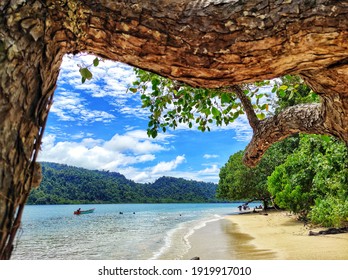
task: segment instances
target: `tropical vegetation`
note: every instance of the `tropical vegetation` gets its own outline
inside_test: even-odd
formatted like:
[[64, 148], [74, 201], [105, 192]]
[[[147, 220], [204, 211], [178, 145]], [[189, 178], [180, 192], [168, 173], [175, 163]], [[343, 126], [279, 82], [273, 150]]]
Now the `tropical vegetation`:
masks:
[[137, 183], [116, 172], [89, 170], [62, 164], [43, 162], [42, 164], [43, 178], [40, 187], [32, 191], [28, 200], [28, 204], [65, 204], [88, 203], [148, 203], [201, 202], [217, 202], [215, 196], [217, 185], [212, 183], [208, 183], [169, 177], [162, 177], [151, 183]]
[[333, 226], [337, 227], [348, 223], [348, 150], [344, 143], [328, 136], [302, 135], [300, 137], [299, 147], [293, 153], [289, 155], [284, 163], [276, 167], [274, 171], [268, 179], [268, 189], [274, 198], [276, 204], [283, 208], [288, 209], [297, 214], [303, 219], [308, 219], [312, 222], [326, 226]]
[[[288, 210], [298, 215], [300, 219], [324, 226], [340, 227], [348, 223], [348, 150], [345, 144], [333, 137], [322, 135], [315, 135], [297, 134], [284, 140], [272, 145], [261, 160], [258, 166], [254, 168], [250, 168], [244, 165], [242, 161], [244, 150], [233, 154], [225, 165], [220, 171], [220, 179], [217, 194], [219, 198], [254, 200], [263, 200], [266, 207], [269, 202], [281, 208]], [[307, 103], [318, 102], [318, 96], [297, 77], [286, 76], [281, 79], [279, 84], [274, 86], [273, 91], [277, 96], [275, 107], [275, 113], [300, 103]]]

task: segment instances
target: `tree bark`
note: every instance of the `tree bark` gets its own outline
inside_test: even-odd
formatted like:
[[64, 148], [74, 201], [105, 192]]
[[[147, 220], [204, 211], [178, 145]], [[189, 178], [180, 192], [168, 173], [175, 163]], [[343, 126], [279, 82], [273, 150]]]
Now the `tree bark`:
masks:
[[4, 1], [0, 7], [3, 16], [0, 21], [0, 152], [0, 259], [9, 259], [13, 249], [13, 242], [20, 223], [24, 207], [31, 188], [39, 186], [41, 179], [41, 172], [40, 167], [36, 162], [47, 117], [56, 83], [63, 54], [55, 42], [50, 42], [45, 35], [48, 11], [45, 6], [38, 1], [27, 1], [24, 5], [19, 1]]
[[248, 166], [255, 166], [262, 157], [265, 151], [274, 143], [286, 138], [291, 135], [301, 132], [311, 134], [330, 134], [330, 131], [325, 127], [322, 116], [321, 104], [304, 104], [291, 107], [283, 111], [276, 116], [267, 118], [259, 122], [255, 130], [251, 141], [245, 150], [244, 161]]
[[0, 159], [0, 259], [10, 258], [13, 240], [19, 226], [23, 208], [31, 188], [39, 183], [40, 171], [35, 163], [57, 79], [60, 65], [64, 54], [78, 52], [93, 53], [101, 57], [127, 63], [191, 85], [211, 88], [228, 86], [274, 78], [287, 74], [300, 74], [322, 97], [321, 105], [314, 107], [297, 107], [278, 116], [256, 123], [254, 137], [248, 148], [246, 161], [254, 165], [270, 144], [294, 132], [328, 133], [348, 142], [347, 120], [348, 70], [348, 5], [346, 1], [310, 0], [303, 1], [251, 0], [247, 1], [225, 0], [92, 0], [2, 0], [0, 4]]

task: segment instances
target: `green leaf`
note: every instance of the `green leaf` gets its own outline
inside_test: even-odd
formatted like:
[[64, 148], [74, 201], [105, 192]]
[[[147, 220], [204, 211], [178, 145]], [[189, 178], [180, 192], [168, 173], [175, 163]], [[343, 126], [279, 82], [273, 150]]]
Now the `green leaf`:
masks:
[[160, 81], [159, 79], [155, 77], [156, 78], [154, 78], [151, 80], [152, 84], [152, 89], [155, 90], [161, 82]]
[[221, 102], [224, 103], [229, 103], [231, 99], [230, 100], [230, 96], [226, 93], [223, 93], [221, 96]]
[[88, 68], [80, 68], [80, 70], [79, 71], [82, 77], [88, 80], [91, 80], [93, 76], [91, 72], [90, 72]]
[[157, 130], [153, 129], [151, 130], [150, 131], [150, 135], [152, 138], [156, 138], [158, 134]]
[[239, 111], [235, 112], [233, 115], [233, 119], [237, 119], [239, 117], [240, 113]]
[[[131, 92], [136, 93], [138, 90], [137, 88], [129, 88], [129, 91], [131, 91]], [[144, 99], [141, 97], [141, 99]], [[142, 96], [144, 96], [142, 95]]]
[[96, 57], [93, 61], [93, 64], [96, 68], [99, 64], [99, 59]]
[[210, 115], [211, 111], [210, 112], [210, 108], [206, 108], [202, 110], [202, 114], [203, 112], [206, 116]]
[[264, 113], [259, 113], [261, 114], [257, 114], [257, 117], [261, 120], [265, 119], [265, 117], [266, 117]]
[[215, 107], [212, 108], [212, 113], [214, 117], [217, 117], [221, 115], [221, 112]]
[[286, 96], [286, 92], [283, 90], [279, 90], [278, 93], [279, 97], [284, 98]]
[[269, 105], [267, 104], [263, 104], [260, 108], [261, 110], [265, 110], [268, 111], [269, 107]]
[[294, 92], [292, 91], [289, 96], [289, 100], [293, 99], [294, 97]]
[[283, 85], [279, 87], [279, 90], [287, 90], [288, 88], [288, 86], [287, 85]]

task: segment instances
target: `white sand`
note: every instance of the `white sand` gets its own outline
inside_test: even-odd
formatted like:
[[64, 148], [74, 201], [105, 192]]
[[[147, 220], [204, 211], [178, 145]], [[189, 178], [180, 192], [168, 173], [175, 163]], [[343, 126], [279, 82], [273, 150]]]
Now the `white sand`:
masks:
[[[304, 225], [286, 212], [279, 212], [275, 211], [265, 215], [257, 214], [231, 215], [221, 220], [207, 224], [207, 226], [197, 231], [191, 236], [189, 240], [192, 246], [188, 253], [182, 259], [189, 259], [196, 256], [206, 260], [227, 259], [278, 259], [289, 260], [293, 259], [302, 260], [314, 260], [318, 259], [323, 260], [329, 259], [340, 260], [338, 259], [348, 260], [348, 234], [343, 234], [319, 236], [308, 236], [309, 228]], [[321, 229], [311, 229], [318, 232]]]

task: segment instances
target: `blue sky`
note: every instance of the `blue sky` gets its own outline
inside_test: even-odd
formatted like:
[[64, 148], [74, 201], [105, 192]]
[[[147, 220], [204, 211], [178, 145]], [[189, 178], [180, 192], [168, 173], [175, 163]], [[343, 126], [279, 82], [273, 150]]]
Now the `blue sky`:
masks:
[[98, 67], [92, 67], [93, 79], [82, 84], [78, 66], [91, 65], [95, 56], [81, 55], [75, 56], [65, 56], [63, 62], [54, 98], [54, 102], [49, 115], [39, 160], [66, 164], [91, 169], [108, 170], [118, 172], [137, 182], [152, 182], [162, 176], [170, 176], [209, 182], [218, 182], [220, 169], [227, 161], [230, 155], [246, 147], [251, 138], [252, 131], [248, 124], [246, 117], [242, 115], [235, 123], [222, 127], [212, 127], [212, 131], [203, 133], [197, 130], [183, 125], [175, 130], [169, 130], [165, 133], [160, 133], [156, 139], [148, 138], [146, 131], [149, 113], [146, 109], [141, 108], [140, 94], [127, 92], [127, 88], [136, 79], [131, 66], [110, 61], [102, 61]]

